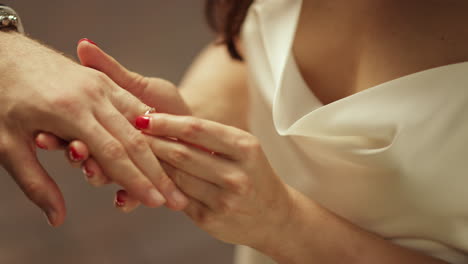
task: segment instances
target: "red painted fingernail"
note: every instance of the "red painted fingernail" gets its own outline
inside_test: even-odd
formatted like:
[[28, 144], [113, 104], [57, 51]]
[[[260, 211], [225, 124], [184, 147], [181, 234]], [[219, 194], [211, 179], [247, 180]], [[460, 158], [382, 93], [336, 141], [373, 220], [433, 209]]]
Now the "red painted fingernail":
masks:
[[84, 156], [78, 153], [74, 147], [71, 147], [69, 153], [70, 159], [73, 161], [80, 161], [84, 159]]
[[89, 169], [86, 165], [83, 164], [82, 167], [82, 171], [85, 175], [88, 178], [92, 178], [94, 176], [94, 172], [90, 170]]
[[42, 149], [47, 150], [48, 149], [47, 146], [46, 146], [38, 141], [37, 139], [36, 142], [35, 141], [37, 147], [41, 148]]
[[84, 41], [85, 41], [94, 45], [98, 46], [97, 43], [96, 43], [93, 41], [87, 38], [83, 38], [79, 40], [78, 44]]
[[115, 206], [117, 207], [121, 207], [125, 206], [126, 198], [126, 191], [122, 190], [120, 190], [116, 193]]
[[148, 116], [140, 116], [136, 118], [135, 122], [135, 126], [139, 129], [147, 129], [149, 127], [150, 119], [152, 119]]

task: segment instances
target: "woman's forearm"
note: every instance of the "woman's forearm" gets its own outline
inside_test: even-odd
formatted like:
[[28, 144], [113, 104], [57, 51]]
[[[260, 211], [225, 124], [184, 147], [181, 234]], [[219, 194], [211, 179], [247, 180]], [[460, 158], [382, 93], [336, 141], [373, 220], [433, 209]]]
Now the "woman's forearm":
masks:
[[224, 45], [217, 45], [211, 44], [203, 51], [191, 66], [180, 85], [180, 92], [182, 96], [191, 109], [195, 116], [238, 127], [245, 130], [247, 126], [248, 97], [248, 93], [246, 81], [246, 72], [244, 63], [231, 59]]
[[294, 209], [291, 211], [289, 223], [280, 230], [263, 246], [257, 249], [270, 256], [281, 264], [299, 264], [322, 263], [373, 264], [377, 263], [382, 264], [447, 264], [446, 262], [422, 254], [418, 252], [401, 247], [383, 239], [352, 224], [318, 205], [295, 190], [291, 190], [295, 203]]

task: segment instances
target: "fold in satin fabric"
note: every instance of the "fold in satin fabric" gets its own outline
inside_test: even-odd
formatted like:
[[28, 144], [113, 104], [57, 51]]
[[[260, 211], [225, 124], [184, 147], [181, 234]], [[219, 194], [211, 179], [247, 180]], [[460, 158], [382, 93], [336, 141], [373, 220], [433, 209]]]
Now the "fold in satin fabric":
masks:
[[[453, 64], [419, 72], [381, 84], [327, 105], [322, 105], [307, 86], [298, 69], [291, 49], [302, 4], [302, 0], [257, 0], [251, 7], [243, 27], [242, 36], [250, 78], [251, 130], [259, 139], [275, 171], [288, 183], [325, 207], [364, 229], [374, 232], [393, 242], [454, 263], [468, 263], [468, 193], [465, 189], [468, 184], [468, 150], [465, 146], [468, 135], [468, 63]], [[273, 263], [270, 259], [250, 249], [242, 247], [238, 250], [237, 263], [248, 264], [260, 264]]]

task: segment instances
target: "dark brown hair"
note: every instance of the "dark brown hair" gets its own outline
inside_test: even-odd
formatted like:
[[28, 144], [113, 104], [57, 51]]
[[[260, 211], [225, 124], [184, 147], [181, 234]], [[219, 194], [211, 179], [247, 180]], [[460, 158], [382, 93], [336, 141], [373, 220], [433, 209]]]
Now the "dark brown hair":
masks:
[[241, 27], [245, 19], [248, 10], [253, 1], [254, 0], [206, 0], [205, 12], [208, 24], [219, 36], [219, 44], [225, 44], [231, 56], [235, 59], [243, 60], [236, 47], [235, 42], [240, 33]]

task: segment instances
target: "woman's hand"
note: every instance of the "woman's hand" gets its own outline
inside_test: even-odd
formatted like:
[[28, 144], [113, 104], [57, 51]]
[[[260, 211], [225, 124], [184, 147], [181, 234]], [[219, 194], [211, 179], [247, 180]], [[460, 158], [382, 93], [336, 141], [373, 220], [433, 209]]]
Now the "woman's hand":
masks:
[[[179, 116], [164, 114], [151, 114], [140, 118], [148, 122], [141, 122], [140, 130], [147, 135], [147, 139], [154, 153], [159, 159], [165, 171], [182, 191], [189, 197], [189, 204], [184, 211], [200, 227], [218, 239], [231, 243], [242, 244], [260, 248], [269, 240], [272, 235], [285, 226], [288, 221], [292, 203], [292, 198], [286, 186], [275, 174], [269, 164], [256, 138], [250, 134], [242, 130], [210, 121], [188, 116]], [[139, 204], [124, 191], [118, 191], [115, 203], [124, 211], [130, 211]], [[104, 184], [109, 181], [100, 171], [98, 167], [94, 167], [97, 173], [89, 180], [99, 184]], [[79, 142], [75, 142], [74, 148], [86, 156], [86, 147]]]
[[185, 211], [196, 223], [200, 227], [215, 237], [226, 242], [248, 245], [253, 247], [260, 248], [279, 230], [286, 225], [292, 206], [292, 198], [286, 186], [275, 174], [269, 164], [256, 138], [250, 134], [242, 130], [214, 122], [187, 116], [176, 116], [164, 114], [152, 114], [144, 117], [148, 122], [140, 128], [146, 135], [154, 154], [162, 161], [162, 166], [175, 183], [190, 197], [190, 202]]
[[[241, 130], [210, 121], [203, 120], [187, 116], [173, 116], [165, 114], [152, 114], [145, 116], [148, 125], [142, 128], [153, 151], [159, 158], [164, 169], [173, 180], [189, 197], [189, 204], [184, 211], [200, 227], [215, 237], [226, 242], [246, 245], [257, 249], [269, 256], [279, 263], [305, 264], [313, 262], [324, 263], [409, 263], [442, 264], [447, 262], [398, 246], [374, 234], [364, 230], [327, 210], [308, 198], [281, 182], [271, 169], [255, 137]], [[135, 200], [122, 190], [117, 193], [117, 203], [122, 210], [127, 211], [136, 206]], [[82, 152], [86, 146], [77, 146]]]
[[257, 248], [262, 247], [274, 234], [288, 223], [288, 219], [293, 202], [287, 187], [274, 173], [267, 160], [257, 139], [250, 134], [242, 130], [210, 121], [186, 116], [176, 116], [164, 114], [154, 114], [145, 116], [149, 121], [147, 127], [141, 127], [142, 132], [152, 136], [147, 138], [153, 151], [160, 160], [164, 161], [163, 167], [173, 180], [190, 198], [190, 203], [185, 211], [196, 223], [200, 227], [218, 239], [232, 243], [248, 245]]
[[275, 175], [256, 138], [245, 131], [214, 122], [186, 116], [175, 116], [164, 114], [147, 115], [148, 125], [141, 128], [142, 132], [151, 136], [147, 139], [153, 151], [161, 161], [164, 169], [173, 180], [190, 198], [190, 202], [185, 211], [200, 227], [215, 237], [226, 242], [250, 246], [268, 255], [279, 263], [303, 264], [309, 263], [410, 263], [441, 264], [445, 262], [406, 248], [398, 246], [374, 234], [362, 229], [322, 207], [314, 201], [285, 184]]

